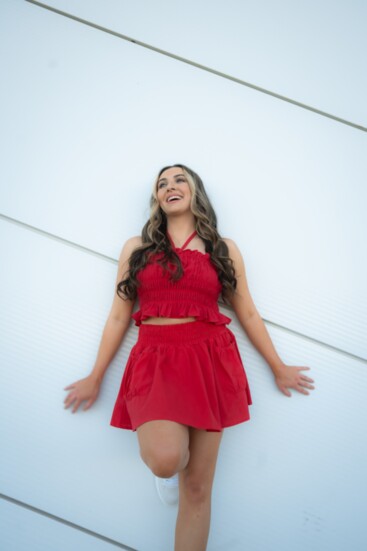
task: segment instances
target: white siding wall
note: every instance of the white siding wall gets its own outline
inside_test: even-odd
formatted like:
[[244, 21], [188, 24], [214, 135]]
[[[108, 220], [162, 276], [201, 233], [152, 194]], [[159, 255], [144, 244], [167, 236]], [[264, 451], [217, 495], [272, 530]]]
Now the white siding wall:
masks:
[[89, 412], [72, 415], [62, 409], [63, 387], [90, 372], [113, 294], [117, 258], [125, 238], [138, 233], [146, 219], [152, 178], [165, 163], [185, 162], [203, 177], [219, 216], [221, 233], [235, 239], [243, 252], [252, 296], [285, 363], [310, 366], [318, 388], [307, 398], [295, 393], [290, 401], [276, 390], [270, 370], [234, 320], [231, 327], [236, 334], [253, 393], [252, 421], [226, 430], [220, 452], [215, 483], [209, 551], [337, 550], [365, 550], [367, 532], [364, 518], [367, 466], [366, 421], [367, 295], [366, 228], [366, 73], [364, 69], [366, 4], [360, 1], [316, 2], [185, 1], [55, 0], [39, 4], [18, 0], [0, 0], [1, 135], [0, 146], [1, 443], [0, 472], [1, 511], [0, 547], [8, 550], [115, 549], [117, 545], [142, 551], [172, 551], [176, 509], [163, 507], [156, 496], [153, 477], [139, 458], [136, 434], [109, 427], [109, 420], [128, 353], [137, 335], [133, 326], [106, 376], [99, 401]]

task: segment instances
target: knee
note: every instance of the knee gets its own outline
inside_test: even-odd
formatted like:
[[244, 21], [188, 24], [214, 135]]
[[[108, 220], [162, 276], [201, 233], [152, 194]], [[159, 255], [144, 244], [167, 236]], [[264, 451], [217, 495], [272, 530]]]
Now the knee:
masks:
[[148, 454], [142, 455], [142, 458], [147, 465], [156, 476], [163, 478], [169, 478], [176, 474], [182, 467], [182, 462], [183, 460], [180, 453], [175, 450], [171, 450], [162, 452], [157, 450]]
[[210, 502], [211, 496], [211, 486], [207, 484], [203, 481], [195, 477], [188, 475], [184, 477], [183, 486], [183, 492], [186, 501], [193, 505], [200, 505], [205, 503]]

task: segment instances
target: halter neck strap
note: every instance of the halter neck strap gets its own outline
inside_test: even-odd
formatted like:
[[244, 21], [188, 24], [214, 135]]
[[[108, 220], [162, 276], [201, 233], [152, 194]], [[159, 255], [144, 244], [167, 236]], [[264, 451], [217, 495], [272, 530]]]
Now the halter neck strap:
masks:
[[176, 249], [184, 250], [191, 241], [197, 234], [197, 233], [196, 229], [187, 239], [183, 245], [182, 247], [176, 247], [171, 236], [170, 235], [167, 230], [167, 235], [173, 248]]

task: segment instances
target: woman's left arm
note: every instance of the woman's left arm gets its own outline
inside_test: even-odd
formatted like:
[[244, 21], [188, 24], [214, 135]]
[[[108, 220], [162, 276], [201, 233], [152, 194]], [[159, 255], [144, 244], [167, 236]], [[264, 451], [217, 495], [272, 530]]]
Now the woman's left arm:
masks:
[[260, 315], [257, 310], [249, 291], [247, 282], [244, 262], [241, 254], [235, 243], [229, 239], [224, 240], [228, 247], [230, 257], [233, 261], [237, 280], [237, 288], [234, 294], [229, 300], [241, 325], [252, 343], [269, 365], [274, 375], [276, 384], [281, 392], [290, 397], [291, 395], [289, 389], [291, 388], [305, 395], [309, 394], [308, 389], [310, 390], [314, 388], [312, 379], [303, 374], [302, 372], [311, 368], [307, 367], [287, 366], [280, 358], [277, 353], [264, 323]]

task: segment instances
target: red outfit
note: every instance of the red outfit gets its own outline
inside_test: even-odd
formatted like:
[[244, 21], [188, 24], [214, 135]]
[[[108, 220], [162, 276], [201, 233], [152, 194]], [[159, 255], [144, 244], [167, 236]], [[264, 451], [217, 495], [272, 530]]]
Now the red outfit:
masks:
[[[144, 422], [161, 419], [169, 420], [209, 431], [220, 431], [225, 427], [237, 424], [249, 419], [249, 406], [252, 402], [246, 375], [234, 335], [226, 326], [232, 320], [220, 313], [217, 301], [222, 288], [215, 268], [211, 263], [209, 254], [185, 248], [197, 233], [195, 231], [181, 248], [175, 248], [171, 238], [171, 244], [180, 258], [183, 268], [183, 276], [177, 281], [171, 281], [168, 272], [154, 260], [160, 259], [158, 254], [138, 275], [139, 284], [138, 291], [140, 310], [132, 316], [139, 328], [139, 337], [129, 356], [112, 416], [111, 426], [134, 430]], [[150, 317], [169, 317], [173, 318], [196, 317], [195, 322], [171, 325], [148, 325], [140, 322]]]

